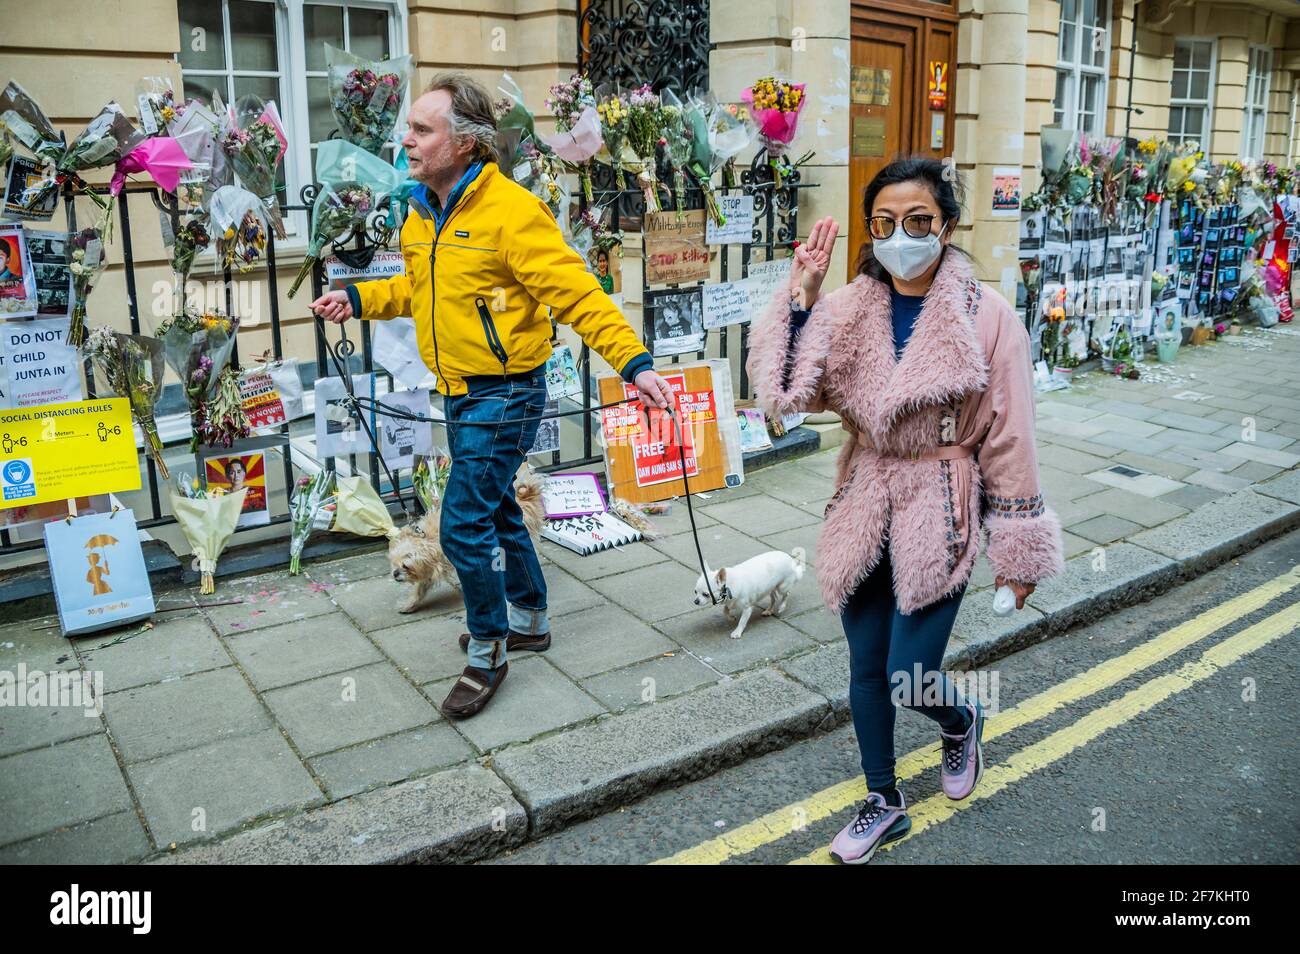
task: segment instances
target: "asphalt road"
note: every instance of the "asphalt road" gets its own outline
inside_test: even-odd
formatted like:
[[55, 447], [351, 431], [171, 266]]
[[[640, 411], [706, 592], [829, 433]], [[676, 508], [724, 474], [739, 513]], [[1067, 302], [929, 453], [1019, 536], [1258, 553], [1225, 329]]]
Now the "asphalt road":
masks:
[[[1295, 796], [1300, 718], [1300, 530], [1142, 605], [1121, 611], [997, 662], [999, 710], [985, 734], [986, 775], [970, 800], [951, 804], [939, 791], [936, 730], [922, 716], [900, 712], [896, 739], [901, 785], [913, 809], [913, 835], [877, 855], [871, 864], [934, 863], [1235, 864], [1300, 862], [1300, 809]], [[676, 789], [665, 791], [498, 857], [489, 863], [831, 863], [825, 849], [864, 795], [853, 728], [848, 726]]]

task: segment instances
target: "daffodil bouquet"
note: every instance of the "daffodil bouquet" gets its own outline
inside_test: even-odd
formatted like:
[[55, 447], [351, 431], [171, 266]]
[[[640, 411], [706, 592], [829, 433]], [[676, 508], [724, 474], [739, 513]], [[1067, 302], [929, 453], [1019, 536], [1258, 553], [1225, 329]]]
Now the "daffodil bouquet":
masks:
[[324, 247], [354, 231], [363, 231], [368, 216], [377, 205], [375, 194], [369, 186], [353, 182], [324, 187], [316, 198], [312, 213], [312, 232], [304, 261], [288, 292], [288, 298], [293, 297], [314, 266], [321, 258]]
[[214, 313], [183, 312], [161, 323], [158, 330], [167, 363], [181, 380], [190, 409], [192, 429], [190, 452], [195, 453], [201, 445], [231, 447], [235, 441], [248, 436], [251, 430], [243, 408], [238, 386], [238, 375], [231, 363], [238, 323], [237, 319]]
[[163, 479], [171, 479], [162, 455], [163, 443], [158, 433], [154, 417], [154, 406], [162, 391], [164, 362], [162, 342], [153, 338], [117, 333], [107, 326], [99, 326], [87, 336], [84, 351], [91, 359], [107, 389], [118, 396], [128, 398], [134, 419], [143, 431], [145, 450], [153, 459]]
[[624, 166], [624, 154], [628, 141], [630, 114], [626, 99], [618, 93], [602, 87], [596, 108], [600, 122], [601, 134], [605, 155], [597, 157], [602, 161], [607, 162], [613, 170], [616, 187], [621, 189], [622, 185], [620, 173]]

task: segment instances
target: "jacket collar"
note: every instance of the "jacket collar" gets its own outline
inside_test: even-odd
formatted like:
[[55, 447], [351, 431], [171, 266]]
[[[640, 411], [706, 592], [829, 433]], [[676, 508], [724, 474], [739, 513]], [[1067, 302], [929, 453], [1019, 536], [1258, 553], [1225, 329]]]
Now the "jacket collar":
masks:
[[448, 195], [447, 209], [445, 214], [438, 201], [436, 194], [432, 193], [424, 183], [410, 195], [411, 205], [420, 217], [434, 224], [435, 231], [439, 231], [447, 216], [459, 206], [467, 202], [470, 196], [496, 172], [496, 164], [479, 160], [470, 165]]
[[949, 249], [944, 255], [901, 357], [896, 359], [892, 325], [890, 286], [867, 276], [858, 277], [853, 284], [861, 284], [859, 318], [847, 332], [856, 337], [857, 364], [852, 373], [864, 398], [865, 418], [880, 435], [887, 434], [899, 417], [924, 406], [943, 404], [988, 386], [988, 367], [974, 320], [982, 293], [966, 257]]

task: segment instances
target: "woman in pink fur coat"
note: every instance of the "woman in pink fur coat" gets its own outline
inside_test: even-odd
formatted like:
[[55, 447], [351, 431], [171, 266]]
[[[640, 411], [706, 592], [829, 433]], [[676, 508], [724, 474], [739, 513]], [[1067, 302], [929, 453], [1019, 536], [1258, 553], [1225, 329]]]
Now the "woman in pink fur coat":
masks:
[[837, 478], [818, 546], [817, 571], [826, 604], [841, 616], [850, 650], [850, 702], [869, 792], [868, 800], [830, 846], [833, 856], [846, 863], [864, 863], [880, 845], [905, 836], [911, 825], [895, 773], [893, 731], [896, 702], [931, 717], [942, 730], [941, 785], [949, 798], [967, 798], [981, 775], [984, 713], [978, 701], [963, 700], [939, 668], [985, 530], [998, 586], [1009, 586], [1020, 609], [1037, 582], [1062, 568], [1061, 525], [1040, 494], [1034, 439], [1034, 400], [1028, 335], [1020, 318], [1003, 298], [974, 279], [969, 259], [949, 242], [962, 212], [948, 169], [932, 159], [912, 158], [891, 162], [867, 185], [863, 209], [872, 241], [861, 252], [859, 274], [851, 283], [826, 295], [820, 293], [839, 228], [829, 217], [814, 224], [807, 243], [796, 249], [790, 283], [751, 331], [748, 369], [761, 405], [772, 414], [830, 409], [840, 415], [849, 434], [839, 458]]

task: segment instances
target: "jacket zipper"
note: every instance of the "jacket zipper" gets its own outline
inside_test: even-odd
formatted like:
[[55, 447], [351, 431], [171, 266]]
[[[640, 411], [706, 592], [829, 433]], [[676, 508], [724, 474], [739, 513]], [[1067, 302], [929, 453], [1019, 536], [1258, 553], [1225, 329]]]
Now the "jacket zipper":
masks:
[[480, 296], [474, 300], [482, 323], [489, 348], [501, 363], [505, 374], [508, 363], [508, 356], [500, 339], [494, 322], [486, 305], [485, 299]]
[[[437, 375], [440, 381], [446, 383], [447, 379], [441, 370], [440, 364], [435, 315], [436, 311], [436, 256], [441, 230], [434, 217], [434, 237], [431, 243], [430, 260], [430, 320], [432, 337], [435, 354], [435, 367]], [[464, 203], [467, 195], [463, 193], [456, 205], [451, 208], [443, 222], [444, 227]]]

